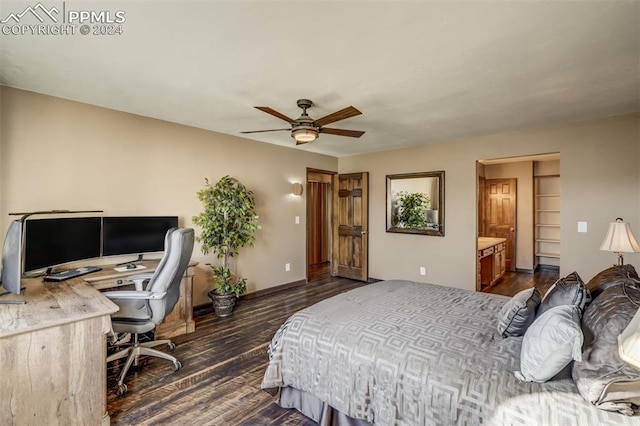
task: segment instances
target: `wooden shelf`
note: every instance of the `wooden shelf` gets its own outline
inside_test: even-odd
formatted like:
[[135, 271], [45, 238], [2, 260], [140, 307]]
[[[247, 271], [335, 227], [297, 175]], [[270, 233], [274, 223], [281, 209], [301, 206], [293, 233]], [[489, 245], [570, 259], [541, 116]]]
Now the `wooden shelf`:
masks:
[[[561, 198], [560, 174], [543, 174], [534, 176], [534, 216], [535, 234], [534, 238], [535, 246], [534, 250], [537, 264], [558, 264], [560, 257], [560, 241], [561, 227], [560, 223], [561, 205]], [[548, 170], [552, 172], [555, 170]]]
[[539, 252], [535, 254], [537, 255], [535, 256], [541, 257], [556, 258], [560, 258], [560, 254], [558, 253], [549, 253]]

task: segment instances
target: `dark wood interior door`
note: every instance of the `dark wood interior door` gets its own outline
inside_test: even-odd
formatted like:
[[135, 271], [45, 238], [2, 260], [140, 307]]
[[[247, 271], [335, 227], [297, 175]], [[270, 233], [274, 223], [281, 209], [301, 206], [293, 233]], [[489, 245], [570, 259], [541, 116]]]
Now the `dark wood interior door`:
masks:
[[333, 224], [332, 275], [364, 281], [368, 281], [368, 172], [335, 175], [333, 189], [334, 193]]
[[514, 177], [507, 179], [486, 179], [484, 184], [486, 197], [485, 208], [485, 223], [484, 230], [487, 237], [497, 237], [506, 239], [506, 271], [515, 271], [516, 261], [516, 203], [517, 197], [516, 193], [517, 181]]

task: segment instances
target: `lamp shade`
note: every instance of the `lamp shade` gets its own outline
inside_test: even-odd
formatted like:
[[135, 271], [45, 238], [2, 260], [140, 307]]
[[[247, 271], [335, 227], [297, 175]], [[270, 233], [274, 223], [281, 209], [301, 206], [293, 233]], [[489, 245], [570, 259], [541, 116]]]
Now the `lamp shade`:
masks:
[[615, 252], [624, 252], [628, 253], [633, 252], [640, 252], [640, 247], [632, 232], [630, 225], [626, 223], [619, 217], [614, 223], [610, 223], [607, 233], [601, 245], [600, 250]]

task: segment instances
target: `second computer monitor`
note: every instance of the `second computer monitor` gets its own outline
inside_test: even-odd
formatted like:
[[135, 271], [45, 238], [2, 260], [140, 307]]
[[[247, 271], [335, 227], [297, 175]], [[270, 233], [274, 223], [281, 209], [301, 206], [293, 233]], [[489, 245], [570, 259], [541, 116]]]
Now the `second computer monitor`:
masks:
[[164, 238], [166, 233], [170, 228], [178, 226], [178, 216], [129, 216], [111, 217], [105, 216], [103, 219], [103, 233], [102, 252], [103, 256], [134, 254], [140, 255], [146, 253], [160, 252], [164, 251]]

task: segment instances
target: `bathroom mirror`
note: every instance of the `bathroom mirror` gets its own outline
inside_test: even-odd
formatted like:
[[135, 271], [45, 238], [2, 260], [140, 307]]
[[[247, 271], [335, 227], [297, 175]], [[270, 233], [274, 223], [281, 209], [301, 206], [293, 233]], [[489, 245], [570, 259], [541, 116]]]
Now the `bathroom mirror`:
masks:
[[437, 236], [444, 236], [444, 171], [386, 175], [386, 232], [417, 234]]

